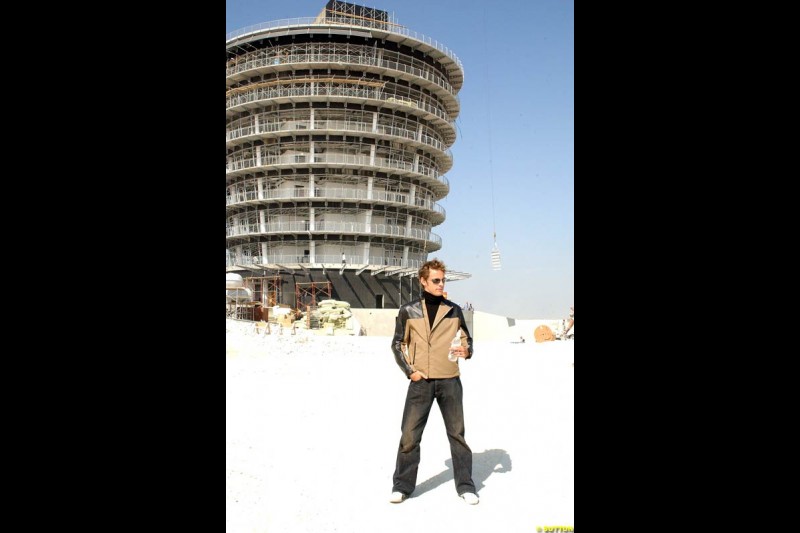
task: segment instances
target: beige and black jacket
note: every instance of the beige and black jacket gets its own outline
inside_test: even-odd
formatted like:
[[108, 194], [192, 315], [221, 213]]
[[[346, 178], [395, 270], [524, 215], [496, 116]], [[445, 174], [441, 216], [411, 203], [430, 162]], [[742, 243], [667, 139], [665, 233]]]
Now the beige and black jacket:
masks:
[[439, 306], [432, 326], [430, 326], [425, 300], [421, 299], [401, 306], [396, 319], [396, 327], [391, 347], [397, 364], [408, 378], [415, 371], [420, 371], [426, 379], [451, 378], [460, 375], [458, 363], [449, 361], [448, 356], [450, 344], [458, 329], [461, 328], [461, 344], [468, 348], [467, 360], [473, 356], [473, 343], [460, 306], [444, 298]]

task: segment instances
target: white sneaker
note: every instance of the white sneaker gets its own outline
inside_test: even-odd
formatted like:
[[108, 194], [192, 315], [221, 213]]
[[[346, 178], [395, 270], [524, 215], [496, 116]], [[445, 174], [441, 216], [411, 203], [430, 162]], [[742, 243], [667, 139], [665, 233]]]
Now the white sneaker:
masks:
[[395, 491], [392, 494], [389, 501], [392, 503], [400, 503], [404, 501], [407, 497], [406, 495], [400, 492]]
[[461, 495], [461, 497], [466, 503], [471, 505], [475, 505], [479, 503], [479, 499], [477, 495], [473, 493], [466, 492]]

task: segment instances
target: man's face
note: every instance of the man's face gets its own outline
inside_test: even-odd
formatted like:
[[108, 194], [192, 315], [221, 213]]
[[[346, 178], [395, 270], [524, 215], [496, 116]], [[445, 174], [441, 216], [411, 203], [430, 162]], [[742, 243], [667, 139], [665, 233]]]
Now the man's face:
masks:
[[[444, 291], [444, 284], [445, 275], [443, 271], [431, 269], [429, 271], [427, 279], [420, 278], [422, 284], [425, 291], [436, 296], [441, 296]], [[438, 283], [434, 283], [435, 279], [439, 281]]]

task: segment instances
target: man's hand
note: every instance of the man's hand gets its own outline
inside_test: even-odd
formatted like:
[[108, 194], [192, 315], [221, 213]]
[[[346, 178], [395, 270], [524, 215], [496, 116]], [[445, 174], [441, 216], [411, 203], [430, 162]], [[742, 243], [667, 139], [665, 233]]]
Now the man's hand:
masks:
[[450, 353], [458, 357], [461, 357], [466, 358], [468, 354], [468, 348], [464, 346], [457, 346], [459, 347], [454, 347], [450, 348]]
[[419, 371], [415, 371], [409, 376], [412, 381], [418, 381], [421, 379], [426, 379], [428, 378], [424, 374]]

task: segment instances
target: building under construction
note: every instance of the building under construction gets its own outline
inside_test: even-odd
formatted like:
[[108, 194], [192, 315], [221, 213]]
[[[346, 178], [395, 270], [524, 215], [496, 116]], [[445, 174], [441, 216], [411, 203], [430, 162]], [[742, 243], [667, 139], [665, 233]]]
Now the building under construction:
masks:
[[[226, 270], [243, 276], [263, 304], [305, 305], [326, 297], [344, 300], [358, 308], [395, 308], [420, 294], [416, 271], [443, 243], [431, 229], [445, 221], [445, 210], [437, 203], [450, 192], [446, 174], [454, 164], [449, 150], [456, 138], [455, 120], [460, 110], [458, 94], [465, 78], [460, 60], [443, 45], [397, 24], [387, 12], [333, 0], [315, 17], [268, 22], [233, 32], [226, 37]], [[449, 280], [462, 279], [470, 274], [447, 271]]]

